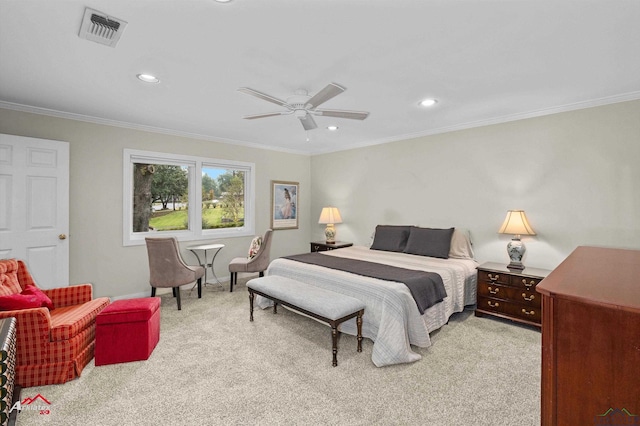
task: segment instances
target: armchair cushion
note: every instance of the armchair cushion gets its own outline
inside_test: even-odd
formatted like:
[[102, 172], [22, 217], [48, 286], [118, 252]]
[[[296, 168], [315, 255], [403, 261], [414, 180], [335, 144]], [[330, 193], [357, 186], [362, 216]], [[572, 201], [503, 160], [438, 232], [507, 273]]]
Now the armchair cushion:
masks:
[[61, 341], [70, 339], [95, 323], [96, 317], [106, 306], [101, 298], [98, 298], [80, 305], [69, 306], [56, 309], [51, 316], [51, 332], [50, 341]]

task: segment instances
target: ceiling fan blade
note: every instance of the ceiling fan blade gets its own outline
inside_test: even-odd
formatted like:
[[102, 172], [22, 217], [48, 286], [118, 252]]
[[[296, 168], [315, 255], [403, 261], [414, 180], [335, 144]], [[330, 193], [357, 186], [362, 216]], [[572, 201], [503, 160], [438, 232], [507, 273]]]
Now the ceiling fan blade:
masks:
[[303, 117], [299, 117], [300, 120], [305, 130], [311, 130], [317, 128], [317, 124], [313, 118], [310, 114], [307, 114]]
[[293, 113], [293, 111], [283, 111], [279, 112], [266, 113], [251, 115], [247, 115], [242, 118], [246, 119], [253, 119], [269, 117], [277, 116], [282, 115], [289, 115]]
[[292, 109], [290, 105], [284, 101], [266, 94], [246, 87], [236, 89], [239, 91], [246, 94], [268, 101], [287, 108]]
[[311, 112], [320, 115], [330, 117], [344, 118], [351, 119], [363, 120], [367, 118], [370, 112], [358, 111], [335, 110], [321, 109], [317, 109]]
[[345, 91], [346, 89], [334, 83], [329, 83], [326, 87], [309, 99], [306, 104], [307, 108], [314, 108], [318, 106], [341, 93]]

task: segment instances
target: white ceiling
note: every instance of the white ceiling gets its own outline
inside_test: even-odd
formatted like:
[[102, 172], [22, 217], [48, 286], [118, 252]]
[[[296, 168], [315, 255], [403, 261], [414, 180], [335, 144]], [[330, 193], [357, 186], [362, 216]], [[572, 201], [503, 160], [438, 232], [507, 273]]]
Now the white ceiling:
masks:
[[[233, 0], [228, 4], [207, 0], [0, 0], [0, 106], [90, 121], [302, 153], [322, 153], [579, 108], [640, 98], [640, 0], [570, 0]], [[306, 133], [294, 115], [248, 120], [242, 116], [281, 110], [278, 106], [236, 91], [245, 86], [284, 100], [300, 88], [316, 93], [332, 81], [348, 89], [324, 104], [322, 108], [370, 111], [365, 121], [316, 117], [319, 128]], [[129, 23], [114, 49], [77, 37], [86, 6]], [[156, 74], [162, 82], [151, 86], [135, 79], [140, 72]], [[416, 104], [425, 96], [439, 99], [437, 106], [425, 110]], [[335, 133], [325, 128], [332, 124], [340, 126]]]

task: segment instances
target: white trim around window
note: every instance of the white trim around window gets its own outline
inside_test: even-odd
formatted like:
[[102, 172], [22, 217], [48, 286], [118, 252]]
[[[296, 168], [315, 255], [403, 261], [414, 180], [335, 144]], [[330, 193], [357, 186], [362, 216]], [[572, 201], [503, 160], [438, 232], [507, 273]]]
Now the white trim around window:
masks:
[[[255, 232], [255, 164], [253, 163], [156, 152], [125, 149], [123, 157], [123, 245], [128, 246], [145, 244], [145, 237], [176, 236], [180, 241], [201, 240], [207, 240], [236, 237], [253, 236]], [[212, 167], [242, 171], [245, 177], [244, 186], [244, 223], [242, 227], [211, 229], [202, 229], [202, 210], [198, 208], [188, 210], [189, 224], [189, 230], [153, 232], [133, 232], [133, 172], [135, 163], [141, 163], [175, 165], [187, 167], [189, 176], [189, 205], [202, 205], [202, 167]]]

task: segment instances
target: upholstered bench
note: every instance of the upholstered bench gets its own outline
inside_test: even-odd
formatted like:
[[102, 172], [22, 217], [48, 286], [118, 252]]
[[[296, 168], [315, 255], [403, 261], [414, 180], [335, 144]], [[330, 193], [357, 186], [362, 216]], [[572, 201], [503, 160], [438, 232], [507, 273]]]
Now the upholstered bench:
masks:
[[148, 359], [159, 341], [160, 325], [160, 297], [155, 297], [118, 300], [113, 302], [98, 314], [96, 321], [95, 365], [97, 366], [143, 360]]
[[250, 296], [250, 321], [253, 321], [254, 300], [255, 294], [268, 298], [274, 302], [274, 314], [277, 313], [277, 305], [279, 304], [329, 324], [331, 327], [333, 351], [333, 367], [337, 366], [337, 353], [338, 325], [347, 320], [356, 317], [357, 331], [357, 351], [362, 352], [362, 318], [365, 306], [363, 302], [350, 296], [324, 289], [281, 276], [268, 276], [249, 280], [247, 286]]

